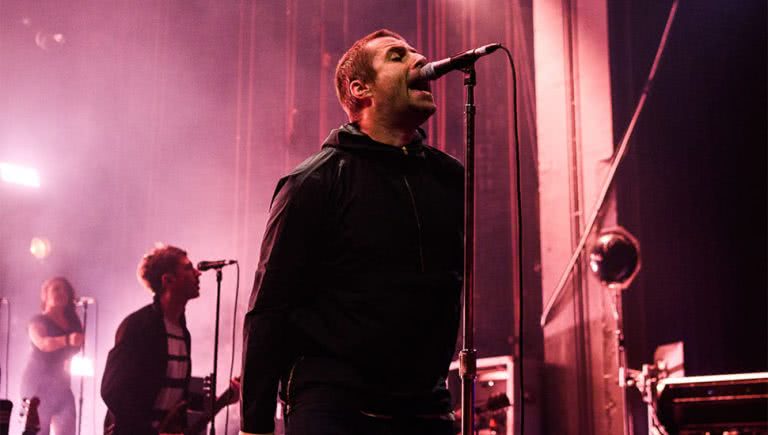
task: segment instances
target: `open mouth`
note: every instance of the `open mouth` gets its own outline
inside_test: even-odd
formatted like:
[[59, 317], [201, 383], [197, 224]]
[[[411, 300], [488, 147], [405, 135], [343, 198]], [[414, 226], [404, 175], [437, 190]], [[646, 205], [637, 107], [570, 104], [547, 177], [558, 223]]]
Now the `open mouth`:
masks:
[[431, 92], [431, 86], [429, 80], [421, 79], [411, 80], [408, 85], [408, 89], [417, 90], [425, 92]]

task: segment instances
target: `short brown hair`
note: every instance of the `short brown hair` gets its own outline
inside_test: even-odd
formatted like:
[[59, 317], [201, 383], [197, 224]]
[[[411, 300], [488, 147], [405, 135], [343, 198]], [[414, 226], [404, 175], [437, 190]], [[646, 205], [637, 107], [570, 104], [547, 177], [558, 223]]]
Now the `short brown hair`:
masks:
[[372, 83], [375, 79], [375, 72], [372, 66], [372, 53], [365, 48], [366, 44], [372, 40], [385, 37], [390, 37], [405, 41], [403, 37], [393, 31], [386, 29], [380, 29], [365, 36], [354, 43], [344, 54], [339, 61], [336, 68], [335, 77], [336, 92], [340, 103], [351, 121], [355, 121], [359, 120], [359, 113], [362, 108], [362, 102], [350, 94], [349, 89], [350, 83], [355, 80], [360, 80], [365, 83]]
[[181, 264], [182, 259], [187, 256], [187, 252], [177, 247], [169, 245], [159, 244], [148, 253], [143, 256], [139, 263], [137, 271], [137, 277], [144, 286], [155, 294], [160, 294], [162, 291], [162, 276], [167, 273], [175, 272], [176, 268]]

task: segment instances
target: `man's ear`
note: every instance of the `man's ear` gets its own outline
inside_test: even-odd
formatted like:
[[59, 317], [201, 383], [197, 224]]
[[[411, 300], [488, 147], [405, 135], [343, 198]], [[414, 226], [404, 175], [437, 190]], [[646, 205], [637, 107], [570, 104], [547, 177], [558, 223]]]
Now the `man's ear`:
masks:
[[371, 98], [371, 91], [368, 85], [360, 80], [353, 80], [349, 85], [349, 89], [351, 96], [359, 100], [366, 98]]
[[174, 274], [170, 273], [164, 273], [161, 277], [161, 283], [163, 288], [165, 288], [169, 285], [173, 283], [175, 281], [176, 277]]

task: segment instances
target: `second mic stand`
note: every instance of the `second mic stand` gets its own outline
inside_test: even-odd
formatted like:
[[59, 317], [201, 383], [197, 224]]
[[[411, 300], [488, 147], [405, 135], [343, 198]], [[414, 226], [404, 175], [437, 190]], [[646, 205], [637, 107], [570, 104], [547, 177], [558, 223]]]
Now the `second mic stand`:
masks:
[[217, 375], [217, 364], [218, 358], [219, 336], [220, 308], [221, 285], [222, 279], [222, 269], [223, 265], [215, 268], [216, 272], [217, 288], [216, 311], [214, 348], [213, 369], [211, 376], [210, 396], [210, 407], [211, 413], [210, 428], [209, 435], [215, 435], [215, 415], [216, 397]]
[[459, 354], [459, 371], [462, 382], [462, 435], [474, 435], [475, 406], [474, 408], [477, 352], [474, 348], [474, 319], [473, 315], [474, 277], [474, 247], [475, 241], [474, 226], [475, 216], [474, 183], [474, 144], [475, 122], [474, 88], [476, 84], [476, 76], [473, 64], [461, 70], [465, 73], [464, 84], [466, 91], [465, 118], [465, 184], [464, 189], [465, 197], [464, 220], [464, 252], [463, 333], [463, 347]]
[[657, 417], [656, 388], [658, 382], [668, 376], [668, 371], [664, 361], [657, 361], [653, 364], [642, 364], [642, 370], [633, 370], [628, 367], [624, 337], [622, 289], [609, 289], [612, 293], [612, 305], [614, 318], [617, 323], [614, 333], [616, 340], [618, 371], [618, 385], [621, 389], [622, 397], [622, 410], [624, 415], [623, 424], [623, 434], [628, 435], [635, 434], [632, 421], [633, 413], [628, 403], [627, 387], [636, 387], [647, 407], [647, 419], [649, 433], [655, 435], [668, 435], [665, 429], [659, 422]]
[[[85, 372], [80, 374], [79, 388], [78, 411], [77, 434], [80, 435], [82, 428], [82, 416], [84, 397], [84, 386]], [[85, 352], [87, 320], [88, 304], [86, 301], [83, 305], [83, 326], [82, 331], [83, 337], [83, 341], [81, 349], [81, 361], [85, 363]]]

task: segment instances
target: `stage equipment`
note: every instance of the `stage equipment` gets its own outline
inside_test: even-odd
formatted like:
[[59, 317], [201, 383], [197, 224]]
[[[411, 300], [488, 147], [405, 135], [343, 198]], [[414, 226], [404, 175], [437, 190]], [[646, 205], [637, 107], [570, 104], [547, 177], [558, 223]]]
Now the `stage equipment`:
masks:
[[[464, 74], [465, 100], [465, 143], [464, 224], [464, 257], [462, 347], [460, 351], [458, 368], [462, 383], [461, 393], [462, 434], [469, 435], [474, 434], [475, 408], [474, 404], [475, 394], [474, 390], [477, 373], [477, 352], [474, 348], [474, 291], [475, 201], [474, 183], [475, 173], [475, 120], [476, 108], [474, 102], [474, 89], [477, 83], [474, 64], [479, 58], [499, 49], [504, 50], [508, 55], [512, 69], [513, 79], [516, 75], [511, 54], [507, 48], [498, 43], [491, 43], [424, 66], [408, 81], [433, 80], [453, 70], [461, 70]], [[518, 189], [520, 185], [519, 157], [517, 153], [515, 155], [518, 162], [517, 181]], [[517, 143], [517, 123], [515, 118], [515, 136]], [[520, 197], [518, 193], [518, 214], [520, 211]], [[516, 92], [513, 87], [515, 94], [514, 100], [516, 117]]]
[[[211, 389], [210, 405], [210, 409], [216, 409], [216, 391], [218, 368], [217, 369], [219, 341], [220, 308], [222, 273], [222, 268], [228, 265], [237, 263], [237, 260], [220, 260], [216, 261], [203, 261], [199, 262], [197, 267], [199, 271], [205, 271], [213, 268], [216, 272], [217, 288], [215, 328], [213, 366], [213, 370], [210, 376], [211, 380], [210, 391]], [[215, 435], [215, 416], [211, 421], [209, 433]]]
[[40, 260], [47, 258], [51, 252], [51, 244], [49, 240], [45, 238], [38, 237], [34, 237], [31, 241], [30, 246], [30, 253], [36, 258]]
[[628, 150], [629, 140], [652, 87], [659, 63], [665, 48], [668, 36], [678, 8], [679, 0], [674, 0], [658, 47], [647, 79], [631, 119], [623, 136], [613, 156], [604, 182], [600, 190], [593, 208], [586, 221], [584, 230], [554, 290], [546, 303], [540, 319], [540, 324], [543, 328], [548, 321], [549, 315], [562, 294], [570, 276], [589, 238], [594, 230], [614, 178], [620, 164], [626, 155]]
[[[476, 417], [472, 434], [477, 433], [482, 435], [493, 433], [500, 435], [514, 435], [514, 411], [510, 401], [515, 397], [514, 374], [514, 365], [512, 356], [496, 356], [498, 357], [478, 358], [477, 363], [477, 373], [476, 400], [477, 404], [474, 409]], [[454, 393], [460, 392], [462, 382], [459, 372], [460, 365], [458, 361], [452, 361], [447, 381], [452, 398], [460, 397]], [[461, 404], [454, 400], [453, 407], [456, 411], [457, 422], [463, 427], [463, 412], [459, 409]]]
[[83, 296], [84, 297], [75, 298], [73, 302], [77, 306], [83, 306], [91, 304], [93, 304], [96, 302], [95, 298], [91, 297]]
[[626, 395], [627, 365], [623, 331], [623, 312], [621, 291], [629, 286], [639, 271], [641, 265], [639, 244], [631, 234], [621, 227], [604, 229], [598, 236], [590, 251], [589, 258], [590, 269], [597, 277], [605, 288], [611, 292], [613, 313], [617, 325], [615, 330], [618, 364], [618, 383], [622, 390], [623, 426], [625, 435], [632, 434], [631, 417]]
[[734, 434], [768, 434], [768, 372], [756, 373], [673, 378], [662, 379], [657, 386], [657, 413], [659, 421], [670, 434], [682, 433], [687, 434], [723, 433]]
[[626, 387], [635, 387], [640, 393], [641, 397], [647, 408], [647, 423], [650, 435], [669, 435], [659, 421], [657, 414], [657, 386], [662, 380], [672, 377], [684, 376], [684, 343], [679, 341], [657, 347], [654, 356], [654, 364], [643, 364], [641, 370], [626, 369], [623, 376], [619, 377], [619, 383], [623, 382]]
[[[465, 168], [464, 243], [465, 253], [464, 257], [463, 304], [463, 333], [462, 348], [459, 354], [459, 371], [462, 381], [462, 434], [469, 435], [474, 434], [474, 420], [475, 416], [474, 397], [474, 387], [476, 375], [477, 352], [474, 348], [474, 256], [475, 234], [474, 230], [475, 210], [475, 194], [474, 190], [475, 166], [474, 160], [475, 150], [475, 118], [476, 108], [474, 102], [474, 88], [477, 84], [474, 63], [480, 56], [468, 56], [458, 69], [464, 72], [464, 81], [466, 102], [465, 107]], [[499, 48], [502, 44], [492, 44], [482, 47], [484, 55], [493, 46], [493, 50]], [[470, 50], [463, 55], [474, 51]]]
[[36, 33], [35, 38], [35, 44], [41, 49], [46, 51], [51, 50], [56, 50], [62, 47], [66, 41], [66, 39], [62, 33], [50, 33], [41, 30]]
[[641, 370], [631, 370], [627, 366], [623, 329], [622, 291], [627, 289], [637, 275], [641, 267], [641, 260], [639, 244], [631, 234], [621, 227], [602, 230], [590, 250], [589, 257], [590, 270], [595, 274], [607, 291], [611, 293], [613, 313], [616, 323], [615, 331], [618, 363], [618, 384], [622, 391], [622, 404], [624, 421], [623, 434], [628, 435], [633, 433], [631, 421], [631, 411], [627, 403], [627, 387], [636, 387], [647, 407], [649, 433], [656, 435], [666, 435], [670, 433], [678, 433], [676, 428], [665, 427], [659, 416], [659, 409], [661, 398], [658, 394], [666, 384], [677, 385], [677, 380], [686, 378], [671, 378], [670, 376], [683, 376], [683, 343], [679, 342], [659, 347], [654, 354], [654, 364], [644, 364]]
[[[91, 297], [81, 297], [74, 300], [75, 305], [83, 307], [83, 342], [80, 353], [80, 360], [86, 360], [85, 352], [86, 348], [86, 339], [88, 306], [95, 303], [95, 299]], [[82, 428], [82, 416], [84, 397], [84, 387], [85, 375], [80, 375], [79, 387], [78, 410], [77, 435], [80, 435]]]
[[36, 169], [22, 166], [5, 162], [0, 162], [0, 179], [8, 183], [21, 185], [29, 187], [40, 188], [40, 178]]
[[621, 227], [602, 230], [592, 248], [589, 257], [590, 268], [596, 275], [602, 284], [610, 289], [622, 290], [627, 288], [632, 282], [641, 268], [639, 244], [631, 234]]
[[214, 261], [202, 261], [198, 263], [197, 268], [200, 272], [206, 271], [212, 269], [220, 269], [226, 266], [237, 263], [237, 260], [216, 260]]
[[[164, 417], [159, 426], [161, 433], [174, 433], [182, 431], [186, 435], [203, 435], [206, 427], [220, 410], [228, 406], [236, 397], [234, 388], [230, 387], [220, 396], [212, 402], [209, 397], [211, 390], [211, 377], [207, 376], [203, 378], [195, 377], [190, 378], [188, 399], [180, 406], [175, 407]], [[180, 420], [186, 420], [186, 426], [182, 428], [178, 426]], [[214, 409], [209, 408], [210, 403], [215, 403]]]
[[498, 43], [492, 43], [460, 53], [451, 57], [429, 63], [423, 66], [417, 74], [408, 81], [412, 82], [422, 80], [435, 80], [452, 71], [459, 70], [463, 71], [467, 68], [471, 68], [476, 60], [481, 57], [490, 54], [503, 46]]
[[10, 400], [2, 399], [4, 400], [0, 400], [0, 435], [9, 435], [9, 427], [13, 404]]
[[4, 305], [7, 307], [6, 314], [6, 323], [5, 346], [5, 365], [0, 372], [0, 381], [2, 381], [3, 369], [5, 372], [5, 397], [9, 397], [8, 390], [9, 380], [8, 382], [9, 366], [10, 342], [11, 318], [11, 308], [10, 301], [6, 298], [0, 296], [0, 305]]
[[70, 373], [72, 376], [87, 377], [93, 377], [95, 373], [93, 361], [86, 357], [84, 357], [78, 354], [79, 355], [74, 355], [70, 361]]

